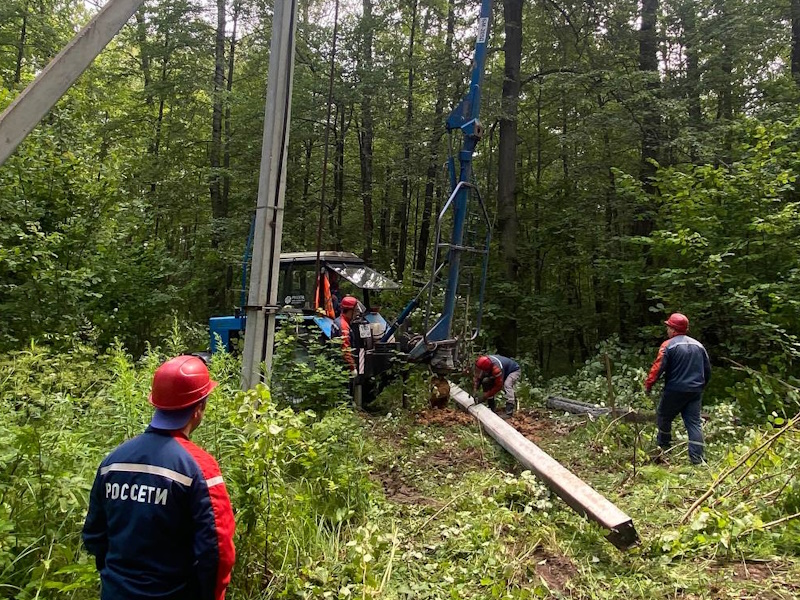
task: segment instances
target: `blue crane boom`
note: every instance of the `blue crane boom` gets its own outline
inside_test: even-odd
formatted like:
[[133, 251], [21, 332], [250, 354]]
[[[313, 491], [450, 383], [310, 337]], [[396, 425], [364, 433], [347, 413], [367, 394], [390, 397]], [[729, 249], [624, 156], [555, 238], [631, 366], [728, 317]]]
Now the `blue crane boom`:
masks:
[[[466, 95], [449, 116], [446, 122], [448, 132], [460, 131], [463, 135], [457, 166], [453, 155], [447, 159], [452, 194], [438, 218], [436, 245], [434, 249], [434, 265], [429, 285], [428, 316], [432, 311], [431, 305], [434, 283], [441, 268], [438, 264], [439, 249], [447, 249], [447, 272], [443, 306], [440, 317], [411, 351], [409, 356], [413, 360], [420, 360], [440, 348], [454, 346], [453, 321], [456, 310], [462, 263], [463, 252], [478, 252], [484, 255], [479, 301], [480, 305], [476, 322], [479, 329], [487, 269], [490, 231], [488, 215], [476, 187], [471, 183], [474, 152], [483, 135], [483, 127], [479, 118], [493, 0], [482, 0], [469, 89]], [[477, 200], [487, 231], [484, 248], [472, 248], [464, 246], [465, 230], [467, 224], [471, 199]], [[448, 211], [452, 211], [452, 231], [449, 244], [440, 244], [441, 228], [444, 216]], [[432, 361], [433, 370], [448, 370], [452, 368], [452, 351], [448, 349], [443, 361]], [[399, 318], [383, 338], [387, 341], [402, 320]], [[410, 304], [401, 314], [404, 320], [413, 309]], [[411, 302], [418, 304], [418, 297]]]
[[[451, 114], [446, 123], [448, 131], [460, 129], [463, 135], [462, 149], [459, 153], [460, 172], [458, 182], [469, 183], [472, 175], [472, 162], [475, 149], [483, 134], [483, 128], [479, 119], [481, 94], [485, 68], [489, 27], [491, 16], [492, 0], [482, 0], [470, 88], [466, 96]], [[450, 338], [460, 272], [460, 266], [470, 187], [453, 185], [453, 193], [458, 189], [454, 202], [452, 243], [449, 252], [449, 268], [444, 308], [440, 319], [426, 337], [430, 340], [436, 341]], [[449, 161], [452, 182], [455, 178], [455, 166], [452, 156]]]

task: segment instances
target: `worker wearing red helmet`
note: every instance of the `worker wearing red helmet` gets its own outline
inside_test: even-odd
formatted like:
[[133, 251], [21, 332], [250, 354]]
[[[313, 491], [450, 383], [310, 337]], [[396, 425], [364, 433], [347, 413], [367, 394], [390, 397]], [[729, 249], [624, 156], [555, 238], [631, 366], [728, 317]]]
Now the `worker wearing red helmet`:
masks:
[[340, 337], [342, 340], [342, 349], [345, 361], [352, 374], [356, 371], [356, 363], [353, 354], [353, 349], [355, 346], [355, 335], [351, 325], [358, 302], [355, 297], [348, 295], [343, 298], [340, 303], [340, 314], [334, 321], [332, 337]]
[[103, 460], [98, 470], [90, 496], [89, 508], [83, 531], [84, 545], [95, 557], [101, 580], [101, 600], [141, 600], [155, 598], [166, 600], [224, 600], [235, 556], [233, 540], [234, 518], [226, 487], [215, 459], [190, 441], [189, 436], [201, 424], [209, 395], [216, 386], [202, 360], [193, 356], [179, 356], [164, 363], [156, 370], [149, 400], [155, 409], [150, 425], [144, 433], [120, 445]]
[[687, 335], [689, 324], [688, 318], [680, 313], [673, 313], [665, 323], [667, 330], [668, 339], [662, 343], [645, 383], [645, 391], [649, 394], [656, 381], [663, 376], [665, 382], [664, 389], [657, 410], [657, 442], [663, 451], [671, 447], [672, 437], [671, 430], [673, 421], [679, 413], [682, 417], [689, 437], [688, 450], [690, 461], [695, 465], [703, 462], [704, 447], [701, 423], [702, 394], [711, 377], [711, 368], [708, 354], [701, 343]]
[[504, 391], [506, 405], [504, 414], [508, 417], [512, 416], [516, 407], [515, 392], [514, 387], [519, 378], [521, 373], [519, 364], [507, 357], [499, 355], [482, 355], [476, 360], [475, 367], [474, 389], [477, 390], [480, 384], [484, 383], [487, 388], [480, 399], [481, 402], [486, 402], [493, 411], [496, 405], [495, 396], [500, 390]]

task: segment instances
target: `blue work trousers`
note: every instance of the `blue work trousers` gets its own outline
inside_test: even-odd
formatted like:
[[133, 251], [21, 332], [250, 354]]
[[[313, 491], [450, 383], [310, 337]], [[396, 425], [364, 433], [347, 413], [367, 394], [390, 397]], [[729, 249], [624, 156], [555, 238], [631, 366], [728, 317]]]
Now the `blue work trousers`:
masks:
[[660, 447], [665, 450], [671, 446], [672, 440], [672, 422], [679, 413], [682, 417], [689, 437], [688, 450], [690, 460], [694, 465], [703, 462], [703, 453], [704, 447], [701, 424], [702, 391], [698, 392], [681, 392], [664, 390], [657, 411], [657, 425], [658, 429], [657, 442]]

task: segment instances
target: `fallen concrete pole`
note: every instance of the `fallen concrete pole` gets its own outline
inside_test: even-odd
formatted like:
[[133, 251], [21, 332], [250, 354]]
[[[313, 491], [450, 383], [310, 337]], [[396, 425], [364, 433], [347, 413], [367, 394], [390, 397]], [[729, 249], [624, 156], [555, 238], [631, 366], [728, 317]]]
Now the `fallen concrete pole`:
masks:
[[450, 388], [450, 395], [457, 404], [476, 418], [488, 434], [542, 481], [568, 505], [579, 514], [608, 530], [607, 539], [619, 549], [624, 550], [636, 545], [639, 539], [631, 518], [521, 434], [508, 423], [483, 404], [476, 404], [473, 398], [465, 391], [451, 383]]
[[546, 403], [547, 408], [553, 409], [580, 415], [589, 415], [593, 417], [609, 415], [620, 419], [625, 422], [635, 422], [640, 423], [655, 422], [657, 414], [653, 411], [641, 411], [625, 407], [618, 407], [614, 411], [610, 408], [587, 403], [558, 396], [548, 396]]

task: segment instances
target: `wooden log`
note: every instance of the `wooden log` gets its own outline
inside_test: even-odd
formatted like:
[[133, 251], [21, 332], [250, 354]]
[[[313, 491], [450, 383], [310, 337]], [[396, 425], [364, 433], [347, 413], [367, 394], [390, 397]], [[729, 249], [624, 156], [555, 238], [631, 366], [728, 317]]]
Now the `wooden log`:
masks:
[[598, 417], [608, 415], [626, 422], [646, 423], [656, 421], [656, 415], [655, 411], [641, 411], [626, 407], [620, 407], [615, 410], [612, 409], [557, 396], [548, 396], [546, 406], [552, 409], [582, 415], [590, 415], [593, 417]]

